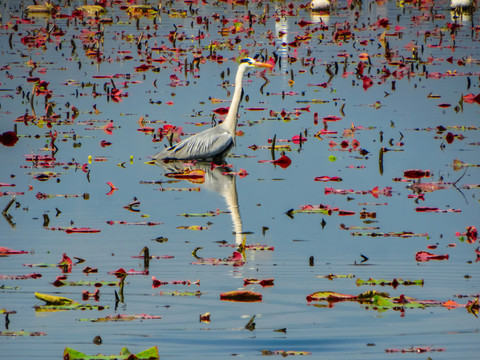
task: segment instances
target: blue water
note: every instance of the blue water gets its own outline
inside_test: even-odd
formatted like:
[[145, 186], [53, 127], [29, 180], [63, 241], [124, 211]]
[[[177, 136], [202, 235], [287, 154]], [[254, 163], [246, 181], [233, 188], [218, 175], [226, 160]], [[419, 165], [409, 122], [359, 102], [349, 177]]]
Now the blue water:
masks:
[[[308, 351], [317, 359], [452, 358], [477, 359], [479, 320], [462, 307], [449, 310], [441, 306], [416, 309], [376, 311], [356, 302], [340, 302], [329, 308], [306, 302], [307, 295], [320, 290], [356, 295], [371, 289], [425, 300], [454, 301], [464, 305], [479, 292], [476, 244], [461, 243], [455, 234], [470, 226], [478, 227], [478, 190], [461, 187], [480, 183], [478, 166], [455, 172], [453, 160], [479, 165], [478, 103], [458, 105], [462, 95], [479, 93], [477, 12], [456, 31], [454, 44], [446, 24], [453, 24], [447, 2], [424, 5], [368, 2], [351, 10], [341, 1], [326, 20], [327, 30], [318, 30], [319, 23], [300, 28], [299, 20], [318, 21], [295, 0], [292, 16], [280, 16], [289, 4], [280, 2], [237, 5], [223, 3], [193, 4], [199, 15], [210, 20], [208, 29], [193, 17], [172, 17], [172, 9], [189, 11], [183, 1], [162, 5], [161, 19], [130, 20], [117, 4], [107, 9], [113, 23], [104, 25], [103, 61], [87, 59], [78, 35], [84, 29], [97, 30], [99, 26], [63, 18], [33, 18], [33, 23], [14, 26], [27, 3], [2, 2], [1, 52], [3, 68], [0, 72], [0, 132], [13, 131], [15, 123], [19, 140], [14, 147], [0, 147], [1, 182], [16, 184], [0, 190], [22, 192], [8, 211], [10, 218], [0, 221], [1, 246], [30, 252], [1, 258], [0, 275], [43, 274], [36, 280], [0, 280], [0, 285], [20, 288], [0, 290], [1, 308], [14, 312], [0, 330], [46, 332], [46, 337], [0, 336], [2, 356], [20, 358], [59, 358], [67, 346], [89, 354], [117, 354], [124, 345], [134, 353], [156, 345], [162, 357], [210, 359], [235, 355], [259, 359], [263, 350]], [[212, 104], [211, 98], [228, 100], [234, 88], [222, 82], [234, 83], [235, 59], [243, 48], [254, 54], [280, 55], [267, 85], [254, 71], [244, 78], [244, 98], [239, 111], [239, 128], [243, 133], [227, 160], [235, 171], [245, 168], [250, 175], [232, 180], [221, 175], [224, 193], [210, 183], [169, 182], [162, 167], [146, 164], [167, 142], [152, 142], [152, 135], [137, 131], [140, 116], [156, 130], [165, 123], [181, 126], [187, 135], [208, 128], [191, 123], [211, 121], [213, 108], [228, 106], [228, 102]], [[150, 260], [149, 276], [127, 276], [123, 302], [115, 303], [115, 287], [100, 287], [100, 301], [88, 300], [90, 304], [108, 306], [107, 310], [36, 312], [34, 306], [42, 305], [33, 292], [61, 295], [82, 303], [82, 290], [94, 291], [94, 287], [55, 287], [51, 284], [62, 272], [57, 268], [28, 268], [22, 264], [59, 263], [63, 253], [86, 261], [74, 267], [67, 280], [116, 281], [109, 273], [119, 268], [143, 270], [143, 260], [133, 258], [147, 245], [152, 255], [170, 255], [175, 258]], [[53, 124], [51, 130], [58, 131], [56, 161], [88, 164], [89, 174], [73, 167], [35, 168], [24, 155], [51, 153], [42, 149], [49, 142], [47, 126], [13, 122], [32, 108], [26, 95], [34, 86], [26, 78], [35, 76], [49, 82], [55, 112], [66, 122], [74, 105], [81, 113], [69, 124]], [[227, 194], [235, 193], [247, 244], [262, 244], [274, 247], [274, 251], [247, 250], [245, 266], [192, 265], [192, 251], [205, 258], [227, 258], [235, 248], [219, 246], [219, 240], [234, 244], [243, 238], [231, 232], [239, 222], [227, 213], [212, 217], [185, 217], [180, 214], [233, 210]], [[421, 181], [446, 183], [448, 188], [429, 193], [416, 205], [406, 182], [393, 181], [409, 169], [431, 170], [432, 176]], [[258, 160], [271, 160], [270, 148], [251, 150], [251, 145], [268, 146], [268, 138], [289, 139], [301, 133], [308, 140], [285, 153], [293, 163], [285, 169]], [[185, 52], [152, 52], [154, 60], [163, 55], [170, 61], [154, 64], [160, 71], [135, 72], [147, 56], [144, 50], [166, 45], [174, 24], [186, 37], [175, 44]], [[221, 36], [222, 26], [213, 13], [230, 20], [249, 14], [267, 14], [265, 24], [254, 23], [250, 37], [243, 32]], [[56, 23], [66, 34], [43, 47], [27, 47], [20, 38]], [[391, 73], [400, 68], [386, 61], [379, 39], [382, 33], [401, 35], [387, 37], [394, 61], [405, 61], [405, 76], [380, 81], [384, 65]], [[354, 212], [353, 216], [296, 213], [291, 219], [285, 212], [309, 204], [322, 204]], [[356, 287], [356, 279], [424, 279], [424, 286]], [[263, 294], [262, 303], [220, 302], [220, 293], [244, 288]], [[341, 134], [353, 125], [358, 128], [354, 137], [368, 153], [340, 151], [328, 144], [352, 139]], [[162, 315], [162, 319], [94, 323], [83, 320], [118, 314], [134, 314]], [[374, 198], [371, 194], [325, 195], [325, 187], [367, 191], [392, 186], [392, 196]], [[413, 238], [352, 236], [353, 231], [429, 233]], [[44, 215], [48, 215], [50, 227], [88, 227], [102, 231], [94, 234], [68, 234], [43, 227]], [[374, 81], [366, 91], [355, 71], [363, 51], [372, 59], [363, 72]], [[118, 104], [107, 98], [104, 86], [112, 87], [110, 79], [97, 76], [123, 75], [113, 80], [124, 96]], [[417, 250], [450, 255], [445, 261], [415, 262]], [[417, 354], [386, 353], [385, 349], [408, 349], [412, 347], [429, 347], [446, 351]], [[152, 275], [163, 281], [200, 280], [200, 285], [165, 285], [152, 290]], [[177, 66], [193, 62], [193, 51], [202, 51], [203, 59], [194, 75]], [[331, 114], [342, 118], [327, 127], [338, 134], [313, 136], [323, 128], [322, 119]], [[274, 279], [274, 287], [243, 286], [243, 278]], [[226, 60], [220, 64], [209, 59], [207, 46], [215, 41], [225, 44], [214, 49]], [[89, 199], [57, 197], [38, 201], [35, 194], [89, 194]], [[349, 27], [354, 38], [334, 42], [333, 31]], [[31, 172], [56, 171], [59, 176], [42, 182], [33, 178]], [[473, 130], [454, 128], [439, 134], [424, 129], [440, 126], [473, 126]], [[35, 115], [45, 115], [44, 96], [34, 97]], [[418, 205], [462, 212], [416, 213]], [[281, 46], [311, 32], [311, 40], [296, 47]], [[173, 291], [202, 291], [201, 297], [161, 295]], [[61, 3], [61, 14], [69, 14], [84, 2]], [[316, 176], [341, 176], [342, 182], [316, 182]], [[377, 216], [368, 224], [358, 216], [363, 209]], [[374, 226], [377, 230], [341, 230], [340, 226]], [[420, 61], [414, 61], [408, 43], [418, 44]], [[140, 212], [129, 212], [123, 208], [137, 198]], [[466, 137], [448, 144], [444, 136], [449, 132]], [[112, 119], [115, 127], [110, 136], [100, 128]], [[389, 18], [389, 30], [374, 24], [381, 17]], [[210, 228], [200, 231], [177, 229], [191, 224]], [[198, 315], [211, 312], [211, 323], [200, 323]], [[318, 275], [355, 275], [330, 281]], [[383, 155], [383, 170], [378, 163], [381, 147], [392, 149]], [[84, 275], [84, 266], [98, 267], [98, 273]], [[184, 86], [169, 87], [173, 73]], [[200, 187], [200, 191], [159, 191], [159, 187], [182, 190]], [[6, 207], [12, 196], [0, 196], [0, 208]], [[254, 314], [256, 326], [250, 331], [244, 327]], [[450, 75], [438, 79], [427, 78], [423, 68], [430, 74]], [[199, 44], [194, 38], [200, 29], [206, 36]], [[120, 51], [130, 51], [131, 60], [123, 60]], [[156, 226], [134, 225], [146, 221], [162, 223]], [[335, 72], [335, 62], [339, 70], [329, 81], [328, 68]], [[143, 32], [141, 51], [137, 52], [137, 40]], [[101, 345], [92, 344], [97, 334], [103, 339]], [[109, 195], [109, 181], [119, 189]], [[160, 236], [169, 238], [165, 243], [153, 241]], [[124, 221], [130, 223], [109, 225], [106, 221]], [[291, 115], [286, 120], [279, 114], [284, 110]], [[92, 97], [94, 83], [100, 96]], [[341, 53], [349, 54], [345, 67]], [[101, 140], [113, 143], [101, 148]], [[72, 55], [72, 38], [77, 48]], [[33, 71], [29, 59], [38, 65]], [[259, 106], [264, 111], [248, 111]]]

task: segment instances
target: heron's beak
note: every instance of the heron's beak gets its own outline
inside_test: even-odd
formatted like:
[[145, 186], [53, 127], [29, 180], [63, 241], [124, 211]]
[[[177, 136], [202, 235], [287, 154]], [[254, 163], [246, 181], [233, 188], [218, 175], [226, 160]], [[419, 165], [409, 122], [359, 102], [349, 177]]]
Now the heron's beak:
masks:
[[274, 66], [274, 64], [268, 63], [259, 62], [255, 62], [254, 66], [257, 67], [262, 67], [272, 69]]

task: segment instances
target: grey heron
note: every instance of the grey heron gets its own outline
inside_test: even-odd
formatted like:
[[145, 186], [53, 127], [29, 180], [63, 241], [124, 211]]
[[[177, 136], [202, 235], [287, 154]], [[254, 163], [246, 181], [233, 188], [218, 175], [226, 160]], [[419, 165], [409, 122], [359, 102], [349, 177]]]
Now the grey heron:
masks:
[[153, 156], [153, 160], [206, 160], [221, 161], [233, 145], [235, 141], [237, 121], [237, 114], [242, 92], [242, 79], [246, 70], [251, 67], [258, 67], [273, 68], [272, 64], [260, 62], [252, 58], [246, 57], [241, 60], [235, 79], [235, 87], [233, 97], [228, 112], [224, 121], [220, 124], [189, 137], [170, 147], [169, 146]]

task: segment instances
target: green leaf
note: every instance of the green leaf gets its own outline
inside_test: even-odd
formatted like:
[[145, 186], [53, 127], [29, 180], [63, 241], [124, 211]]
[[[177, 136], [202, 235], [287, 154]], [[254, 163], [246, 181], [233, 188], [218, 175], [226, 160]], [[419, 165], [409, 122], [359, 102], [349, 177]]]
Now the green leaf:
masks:
[[64, 351], [63, 358], [71, 360], [105, 360], [112, 359], [125, 360], [129, 359], [148, 360], [154, 360], [159, 358], [158, 348], [156, 346], [132, 355], [130, 351], [125, 347], [122, 348], [119, 355], [104, 355], [100, 354], [96, 355], [87, 355], [79, 351], [66, 347]]
[[64, 297], [51, 295], [40, 293], [35, 292], [35, 297], [40, 300], [44, 301], [47, 305], [61, 305], [70, 304], [74, 303], [74, 301], [68, 298]]

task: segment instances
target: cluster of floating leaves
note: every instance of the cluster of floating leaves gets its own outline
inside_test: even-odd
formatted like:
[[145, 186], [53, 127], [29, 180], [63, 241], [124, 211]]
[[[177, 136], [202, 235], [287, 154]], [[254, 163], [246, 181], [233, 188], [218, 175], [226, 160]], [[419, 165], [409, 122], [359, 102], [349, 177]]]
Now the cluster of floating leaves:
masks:
[[[375, 131], [376, 126], [342, 125], [348, 117], [348, 100], [341, 95], [339, 81], [348, 81], [368, 93], [381, 87], [384, 98], [363, 105], [381, 112], [388, 97], [395, 96], [396, 88], [411, 80], [442, 80], [457, 77], [465, 78], [466, 90], [453, 102], [431, 92], [426, 98], [426, 106], [459, 113], [480, 103], [480, 94], [476, 94], [471, 80], [478, 76], [479, 60], [472, 55], [459, 57], [455, 52], [462, 28], [469, 27], [472, 41], [479, 41], [479, 25], [464, 25], [459, 17], [448, 20], [441, 8], [431, 2], [398, 2], [410, 14], [409, 22], [420, 29], [412, 39], [404, 40], [408, 29], [398, 24], [399, 18], [361, 16], [365, 9], [358, 0], [336, 5], [337, 22], [330, 23], [330, 16], [310, 14], [306, 2], [276, 3], [232, 1], [211, 14], [199, 15], [205, 3], [172, 1], [165, 4], [133, 4], [116, 1], [98, 1], [96, 5], [74, 7], [62, 2], [23, 6], [9, 4], [9, 18], [3, 17], [1, 27], [2, 49], [23, 61], [6, 63], [0, 67], [2, 96], [17, 105], [16, 113], [4, 112], [11, 121], [0, 136], [0, 142], [7, 150], [39, 139], [47, 144], [24, 155], [21, 168], [34, 184], [14, 192], [16, 174], [3, 172], [0, 196], [9, 199], [2, 211], [6, 222], [14, 229], [14, 211], [30, 201], [60, 199], [70, 201], [91, 200], [90, 193], [49, 193], [35, 190], [43, 182], [60, 182], [69, 174], [89, 182], [96, 174], [93, 168], [110, 160], [106, 149], [130, 145], [115, 143], [115, 135], [125, 124], [121, 121], [102, 118], [103, 110], [129, 101], [135, 91], [140, 91], [153, 73], [169, 72], [168, 82], [152, 81], [154, 95], [144, 103], [158, 107], [176, 106], [175, 89], [193, 85], [205, 66], [215, 64], [227, 70], [235, 58], [250, 52], [276, 64], [276, 73], [270, 75], [288, 77], [288, 90], [274, 91], [268, 88], [268, 75], [257, 73], [265, 82], [260, 91], [264, 97], [296, 98], [297, 107], [270, 109], [260, 102], [243, 110], [260, 114], [255, 121], [241, 122], [240, 126], [260, 127], [263, 122], [274, 121], [280, 124], [308, 119], [309, 126], [300, 125], [296, 134], [283, 139], [269, 138], [262, 144], [243, 144], [259, 158], [255, 162], [291, 171], [298, 157], [286, 155], [313, 143], [324, 145], [332, 163], [344, 154], [362, 162], [372, 156], [371, 144], [363, 140], [363, 133]], [[351, 236], [381, 238], [428, 238], [428, 234], [401, 229], [381, 230], [367, 226], [377, 218], [377, 211], [370, 208], [389, 203], [360, 203], [369, 208], [360, 210], [336, 205], [340, 201], [371, 197], [388, 201], [397, 194], [411, 200], [419, 217], [430, 213], [439, 216], [460, 214], [463, 210], [426, 205], [433, 192], [447, 189], [473, 193], [480, 185], [461, 183], [462, 175], [449, 182], [444, 179], [429, 181], [435, 173], [428, 169], [398, 169], [398, 176], [385, 186], [376, 185], [368, 188], [342, 188], [323, 186], [322, 191], [333, 204], [291, 204], [297, 208], [280, 209], [293, 219], [298, 214], [351, 217], [357, 216], [367, 224], [363, 227], [341, 225], [340, 230], [353, 230]], [[352, 295], [320, 290], [307, 296], [307, 302], [326, 302], [331, 309], [337, 302], [354, 301], [369, 309], [402, 311], [436, 306], [450, 309], [464, 308], [475, 316], [478, 312], [478, 296], [465, 304], [448, 301], [422, 300], [373, 291]], [[122, 302], [127, 277], [149, 276], [149, 260], [170, 260], [174, 256], [143, 253], [144, 269], [127, 271], [121, 268], [108, 274], [120, 280], [68, 281], [68, 276], [77, 265], [65, 254], [58, 264], [23, 264], [35, 268], [58, 267], [62, 273], [51, 284], [57, 288], [65, 286], [96, 287], [96, 291], [82, 290], [82, 300], [99, 302], [102, 297], [99, 290], [103, 285], [115, 288], [116, 303]], [[178, 142], [188, 134], [189, 123], [173, 124], [171, 119], [161, 120], [139, 115], [137, 131], [154, 146]], [[439, 142], [442, 149], [458, 143], [476, 152], [480, 143], [467, 140], [480, 130], [477, 125], [440, 124], [433, 127], [406, 129], [410, 132], [424, 132]], [[193, 164], [188, 169], [165, 174], [166, 181], [143, 182], [162, 186], [155, 190], [198, 192], [200, 187], [164, 187], [179, 181], [202, 185], [207, 173]], [[273, 245], [243, 244], [226, 258], [200, 257], [194, 249], [192, 265], [224, 265], [238, 267], [246, 265], [245, 250], [274, 250]], [[37, 311], [104, 310], [109, 306], [80, 303], [66, 297], [37, 293], [32, 295], [46, 304], [34, 306]], [[385, 161], [391, 154], [405, 151], [404, 134], [387, 142], [379, 135], [378, 172], [383, 175]], [[70, 225], [50, 226], [49, 216], [44, 214], [44, 230], [61, 231], [68, 235], [94, 236], [106, 228]], [[476, 223], [459, 226], [455, 235], [459, 242], [471, 245], [475, 262], [480, 261]], [[192, 124], [199, 127], [222, 121], [229, 107], [212, 107], [225, 100], [212, 98], [209, 116], [196, 113], [200, 120]], [[247, 289], [220, 293], [220, 301], [261, 302], [264, 295]], [[56, 67], [81, 70], [94, 67], [101, 69], [98, 75], [55, 81]], [[101, 322], [161, 319], [151, 314], [116, 314], [82, 321]], [[392, 286], [423, 285], [423, 280], [358, 280], [355, 285]], [[436, 245], [428, 245], [428, 251], [421, 250], [411, 254], [412, 261], [449, 260], [449, 254], [433, 254]], [[283, 30], [276, 34], [270, 24], [295, 19], [294, 39], [285, 43]], [[160, 280], [152, 275], [152, 288], [168, 285], [201, 286], [198, 280]], [[160, 221], [130, 221], [104, 218], [105, 225], [136, 225], [148, 227], [163, 225]], [[1, 274], [0, 280], [45, 280], [41, 273]], [[342, 183], [349, 176], [319, 173], [311, 181]], [[225, 215], [226, 211], [216, 210], [200, 213], [179, 213], [184, 218], [208, 218]], [[243, 286], [273, 287], [274, 279], [244, 278]], [[78, 151], [93, 138], [102, 138], [96, 147], [88, 150], [99, 154], [83, 158]], [[477, 169], [480, 165], [455, 159], [451, 166], [454, 171]], [[386, 352], [418, 352], [443, 351], [443, 348], [414, 347], [403, 349], [385, 349]], [[263, 350], [262, 355], [311, 355], [306, 351]], [[104, 179], [106, 196], [114, 197], [121, 188], [114, 185], [115, 179]], [[242, 178], [250, 174], [244, 169], [224, 168], [222, 175]], [[321, 74], [326, 79], [309, 81], [307, 89], [297, 89], [295, 84], [314, 74]], [[199, 291], [162, 292], [157, 295], [201, 297]], [[141, 200], [135, 199], [123, 207], [130, 213], [140, 213]], [[12, 331], [6, 330], [1, 336], [47, 335], [41, 332]], [[209, 231], [208, 225], [177, 225], [178, 230]], [[1, 247], [0, 256], [22, 255], [28, 252]], [[321, 105], [338, 103], [338, 114], [323, 112]], [[125, 73], [109, 73], [110, 64], [122, 64]], [[156, 358], [158, 350], [152, 348], [135, 355]], [[64, 349], [70, 359], [86, 356], [71, 349]], [[330, 274], [324, 277], [329, 280], [356, 277]], [[45, 60], [53, 51], [59, 54], [54, 64]], [[170, 90], [172, 95], [159, 97], [157, 89]], [[228, 91], [230, 84], [222, 72], [222, 87]], [[162, 17], [172, 21], [169, 29], [162, 28]], [[108, 49], [108, 41], [113, 39], [119, 43], [118, 48]], [[85, 275], [99, 272], [97, 268], [85, 267]], [[132, 158], [117, 165], [123, 169], [133, 162]], [[130, 352], [123, 348], [119, 358], [129, 358]], [[439, 51], [442, 57], [434, 57], [427, 49]], [[128, 26], [128, 31], [120, 31], [113, 26]], [[241, 141], [247, 141], [240, 129], [237, 134]], [[351, 168], [360, 171], [367, 167], [363, 164]], [[233, 158], [250, 156], [235, 153]], [[22, 71], [24, 76], [19, 80], [16, 74]], [[3, 314], [16, 314], [8, 308]]]

